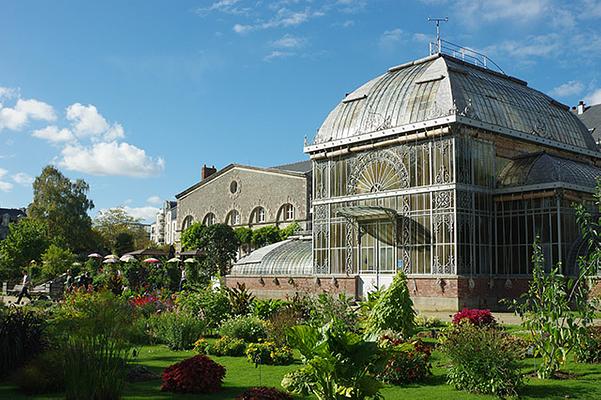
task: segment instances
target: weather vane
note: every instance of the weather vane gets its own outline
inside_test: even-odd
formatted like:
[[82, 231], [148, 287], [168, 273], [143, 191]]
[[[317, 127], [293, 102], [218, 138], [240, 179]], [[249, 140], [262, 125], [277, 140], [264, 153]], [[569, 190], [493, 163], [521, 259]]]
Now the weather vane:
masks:
[[[428, 21], [431, 22], [435, 22], [436, 26], [436, 39], [437, 53], [441, 53], [442, 51], [442, 42], [440, 34], [440, 23], [443, 22], [448, 22], [448, 17], [440, 18], [430, 18], [429, 16]], [[430, 53], [432, 53], [432, 49], [431, 48]]]

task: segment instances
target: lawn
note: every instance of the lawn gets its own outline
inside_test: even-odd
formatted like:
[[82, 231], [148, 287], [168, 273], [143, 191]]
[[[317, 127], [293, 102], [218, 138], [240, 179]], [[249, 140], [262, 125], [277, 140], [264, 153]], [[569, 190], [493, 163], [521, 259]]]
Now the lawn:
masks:
[[[127, 385], [124, 399], [233, 399], [246, 388], [253, 386], [278, 386], [284, 374], [297, 368], [299, 365], [283, 366], [264, 366], [257, 369], [243, 357], [213, 357], [213, 359], [226, 367], [227, 371], [223, 390], [217, 394], [203, 395], [176, 395], [159, 391], [160, 380]], [[563, 370], [578, 376], [574, 379], [545, 381], [528, 377], [522, 399], [601, 399], [601, 365], [583, 365], [569, 362]], [[457, 391], [445, 384], [445, 361], [437, 351], [433, 353], [433, 375], [427, 382], [401, 387], [388, 386], [382, 392], [385, 399], [454, 399], [490, 399], [494, 397], [477, 395]], [[140, 349], [136, 362], [145, 365], [158, 374], [166, 367], [194, 354], [190, 351], [173, 352], [162, 346], [148, 346]], [[8, 383], [1, 383], [0, 388], [0, 399], [32, 399], [21, 394]], [[523, 362], [524, 372], [532, 373], [535, 360], [528, 359]], [[58, 399], [62, 396], [36, 396], [35, 399]]]

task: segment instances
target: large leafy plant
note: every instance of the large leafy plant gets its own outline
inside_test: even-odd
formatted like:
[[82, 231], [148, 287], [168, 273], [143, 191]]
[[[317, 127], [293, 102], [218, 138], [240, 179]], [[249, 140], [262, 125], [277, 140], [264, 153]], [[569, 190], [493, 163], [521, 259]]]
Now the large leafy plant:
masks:
[[320, 328], [304, 325], [300, 325], [290, 329], [288, 337], [289, 344], [300, 352], [304, 366], [300, 369], [285, 376], [282, 381], [282, 386], [288, 391], [302, 395], [312, 394], [320, 400], [338, 400], [381, 399], [380, 389], [383, 385], [370, 374], [370, 370], [374, 370], [374, 365], [382, 365], [384, 360], [376, 343], [366, 341], [359, 335], [345, 329], [343, 325], [338, 324], [334, 321]]
[[366, 334], [377, 335], [384, 330], [392, 330], [397, 332], [406, 338], [410, 337], [414, 329], [416, 313], [413, 308], [413, 303], [410, 297], [408, 288], [406, 275], [402, 272], [398, 272], [389, 288], [388, 288], [380, 295], [372, 309], [366, 322]]

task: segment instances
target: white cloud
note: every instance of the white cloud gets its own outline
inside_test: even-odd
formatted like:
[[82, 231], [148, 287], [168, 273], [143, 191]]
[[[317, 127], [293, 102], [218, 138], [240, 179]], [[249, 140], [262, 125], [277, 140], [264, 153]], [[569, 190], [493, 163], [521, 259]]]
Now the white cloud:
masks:
[[281, 48], [286, 48], [290, 49], [303, 47], [306, 43], [306, 40], [307, 39], [288, 34], [286, 34], [279, 39], [272, 42], [271, 45], [272, 47]]
[[26, 126], [30, 120], [52, 121], [56, 120], [56, 116], [53, 107], [39, 100], [31, 99], [18, 99], [14, 107], [4, 107], [0, 103], [0, 132], [3, 128], [14, 130], [20, 130]]
[[294, 55], [296, 53], [283, 51], [275, 50], [270, 53], [264, 57], [264, 61], [271, 61], [275, 59], [284, 58], [289, 57]]
[[144, 150], [124, 142], [120, 143], [114, 142], [105, 142], [95, 143], [90, 147], [84, 147], [80, 145], [68, 145], [62, 151], [62, 158], [59, 163], [59, 165], [69, 170], [87, 173], [93, 175], [125, 176], [134, 177], [143, 177], [156, 175], [160, 173], [164, 170], [164, 160], [161, 158], [154, 158], [147, 156]]
[[159, 196], [155, 195], [152, 195], [154, 196], [150, 196], [147, 200], [147, 203], [150, 204], [154, 205], [158, 205], [162, 204], [162, 200]]
[[13, 189], [13, 185], [10, 183], [2, 180], [3, 178], [8, 172], [7, 170], [0, 168], [0, 191], [7, 192]]
[[554, 33], [544, 35], [530, 36], [520, 41], [506, 41], [487, 47], [484, 51], [485, 54], [495, 54], [506, 55], [517, 58], [536, 58], [552, 56], [561, 52], [563, 47], [562, 43], [561, 36]]
[[548, 93], [552, 96], [563, 97], [573, 96], [581, 93], [584, 89], [584, 85], [581, 81], [572, 80], [555, 87]]
[[109, 129], [109, 125], [105, 118], [100, 114], [98, 113], [97, 108], [93, 105], [88, 105], [86, 106], [79, 103], [75, 103], [67, 107], [66, 112], [66, 116], [67, 120], [71, 121], [75, 134], [79, 137], [94, 136], [102, 134]]
[[222, 0], [213, 2], [210, 6], [205, 7], [201, 7], [196, 9], [196, 13], [202, 16], [206, 16], [208, 14], [212, 12], [220, 12], [228, 14], [239, 15], [246, 15], [251, 13], [251, 8], [239, 6], [240, 0]]
[[550, 0], [460, 0], [455, 6], [458, 13], [464, 18], [472, 23], [477, 22], [489, 22], [501, 20], [506, 20], [523, 22], [542, 17], [548, 13], [553, 9], [552, 4]]
[[144, 222], [150, 222], [156, 218], [156, 214], [160, 211], [159, 208], [149, 206], [137, 207], [124, 206], [123, 208], [127, 214], [131, 215], [132, 217], [141, 219]]
[[234, 33], [235, 32], [242, 35], [254, 30], [261, 30], [277, 28], [285, 28], [297, 26], [307, 22], [312, 18], [324, 16], [326, 14], [322, 11], [318, 10], [314, 11], [309, 8], [298, 11], [294, 11], [281, 6], [269, 20], [257, 20], [251, 24], [244, 24], [238, 23], [233, 26]]
[[19, 93], [18, 89], [5, 87], [0, 87], [0, 100], [11, 99], [17, 97], [19, 97]]
[[234, 32], [238, 33], [239, 34], [244, 34], [249, 32], [255, 28], [251, 25], [235, 24], [233, 28]]
[[20, 172], [12, 176], [13, 180], [18, 184], [22, 185], [23, 186], [29, 186], [34, 182], [34, 178], [31, 176], [23, 172]]
[[70, 130], [65, 128], [61, 129], [54, 125], [51, 125], [44, 128], [32, 131], [32, 136], [49, 141], [55, 143], [70, 142], [75, 140], [74, 136]]
[[601, 88], [594, 90], [587, 95], [584, 99], [586, 103], [590, 105], [601, 104]]
[[381, 47], [391, 47], [396, 45], [402, 41], [405, 37], [404, 33], [399, 27], [394, 29], [383, 32], [379, 39], [379, 43]]

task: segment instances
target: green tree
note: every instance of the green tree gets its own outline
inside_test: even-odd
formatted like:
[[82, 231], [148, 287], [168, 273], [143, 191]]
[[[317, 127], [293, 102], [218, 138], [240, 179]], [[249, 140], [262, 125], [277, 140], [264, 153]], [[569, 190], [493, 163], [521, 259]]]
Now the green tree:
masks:
[[98, 215], [93, 222], [94, 229], [100, 234], [109, 249], [116, 254], [121, 254], [138, 249], [147, 248], [149, 244], [148, 234], [140, 223], [141, 219], [130, 216], [123, 208], [113, 208], [100, 211]]
[[94, 207], [93, 202], [86, 196], [90, 186], [80, 178], [73, 182], [63, 175], [59, 170], [52, 166], [46, 166], [35, 180], [33, 184], [33, 201], [28, 208], [28, 216], [36, 220], [47, 222], [49, 236], [53, 238], [54, 242], [62, 244], [74, 252], [81, 252], [90, 250], [91, 224], [91, 219], [87, 212]]
[[181, 239], [183, 250], [194, 250], [199, 249], [204, 252], [200, 265], [206, 275], [213, 276], [218, 273], [223, 276], [228, 273], [231, 262], [235, 257], [240, 243], [233, 229], [229, 226], [225, 224], [215, 224], [207, 227], [199, 223], [194, 223], [182, 233]]
[[300, 231], [300, 225], [296, 222], [291, 223], [291, 224], [280, 230], [280, 240], [285, 240], [289, 237], [295, 234], [299, 231]]
[[50, 243], [47, 225], [42, 221], [36, 220], [29, 218], [23, 218], [17, 223], [12, 223], [9, 227], [9, 232], [6, 239], [0, 242], [0, 278], [5, 279], [14, 279], [20, 277], [20, 269], [29, 265], [30, 261], [39, 259]]
[[237, 227], [234, 231], [237, 238], [239, 242], [245, 253], [251, 252], [250, 251], [252, 243], [253, 232], [251, 228], [245, 227]]
[[281, 240], [280, 231], [278, 227], [271, 225], [254, 230], [252, 233], [252, 242], [256, 249], [270, 244], [278, 242]]
[[413, 303], [410, 297], [408, 288], [406, 275], [402, 272], [398, 272], [394, 278], [392, 283], [379, 297], [366, 322], [366, 334], [378, 335], [383, 330], [389, 329], [398, 332], [405, 338], [409, 338], [413, 332], [414, 326], [415, 312], [413, 308]]
[[76, 256], [70, 250], [62, 248], [52, 243], [41, 256], [42, 262], [42, 275], [44, 279], [51, 279], [67, 271], [76, 260]]

